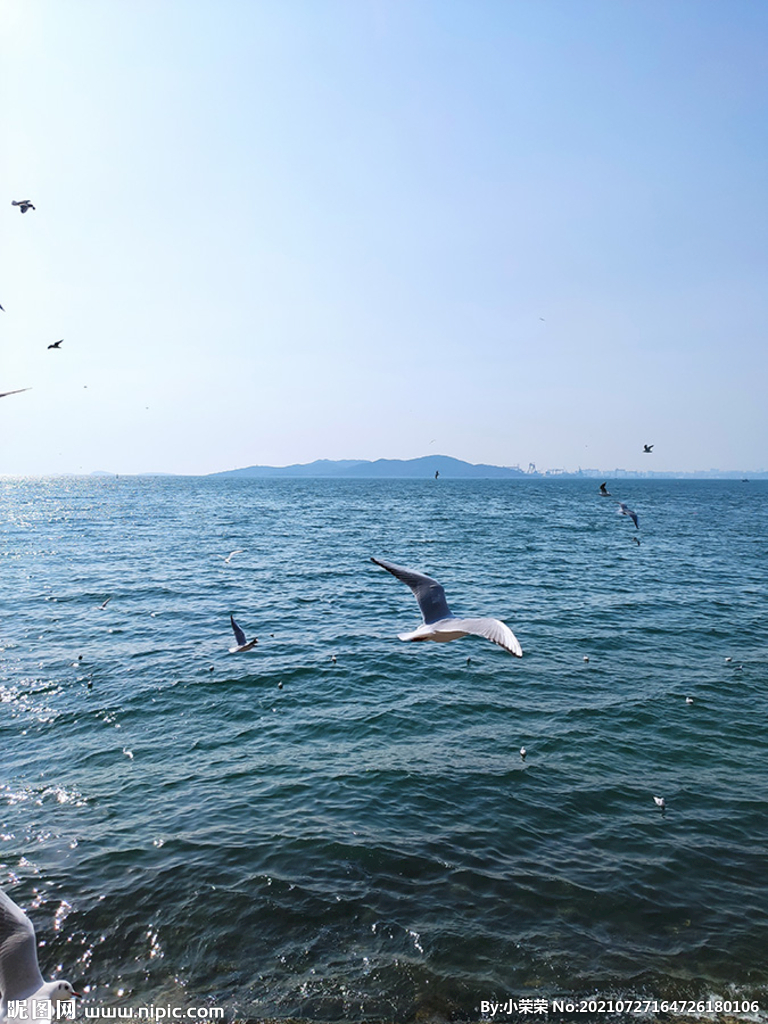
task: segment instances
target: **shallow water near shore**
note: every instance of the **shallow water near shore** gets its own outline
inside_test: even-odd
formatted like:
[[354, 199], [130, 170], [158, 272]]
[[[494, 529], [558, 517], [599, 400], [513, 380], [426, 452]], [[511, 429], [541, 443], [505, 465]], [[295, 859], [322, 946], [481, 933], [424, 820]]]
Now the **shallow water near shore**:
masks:
[[[757, 1000], [768, 1017], [766, 648], [768, 483], [729, 481], [611, 481], [612, 498], [600, 498], [597, 481], [259, 481], [194, 478], [61, 478], [0, 481], [3, 520], [2, 659], [0, 673], [0, 885], [29, 912], [37, 929], [42, 970], [85, 986], [90, 1003], [222, 1005], [230, 1017], [328, 1020], [478, 1019], [481, 1001], [590, 995], [608, 998]], [[402, 644], [396, 636], [421, 621], [411, 591], [368, 560], [373, 554], [437, 577], [456, 614], [491, 615], [507, 621], [524, 647], [521, 660], [475, 637], [444, 644]], [[245, 655], [231, 655], [230, 611], [259, 646]], [[619, 499], [638, 512], [640, 528], [616, 512]]]

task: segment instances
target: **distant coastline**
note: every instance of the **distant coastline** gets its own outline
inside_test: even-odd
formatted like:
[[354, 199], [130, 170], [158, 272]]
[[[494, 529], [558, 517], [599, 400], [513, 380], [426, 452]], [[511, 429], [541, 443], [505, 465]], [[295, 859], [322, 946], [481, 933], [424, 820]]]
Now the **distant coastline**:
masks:
[[320, 459], [309, 463], [280, 466], [256, 465], [207, 473], [141, 472], [117, 472], [101, 469], [86, 473], [14, 474], [0, 473], [0, 477], [77, 477], [81, 476], [109, 478], [122, 477], [194, 477], [220, 479], [433, 479], [543, 480], [562, 479], [566, 480], [589, 479], [609, 480], [624, 479], [734, 480], [746, 482], [768, 480], [768, 470], [723, 470], [715, 468], [691, 471], [634, 470], [623, 468], [538, 469], [531, 463], [527, 469], [516, 466], [501, 466], [471, 463], [445, 455], [429, 455], [413, 459], [343, 460]]
[[375, 460], [318, 460], [305, 464], [297, 464], [281, 467], [257, 465], [205, 474], [217, 478], [410, 479], [444, 478], [449, 479], [527, 479], [560, 478], [567, 479], [590, 478], [610, 479], [625, 478], [652, 479], [729, 479], [744, 480], [768, 478], [768, 471], [721, 470], [713, 469], [688, 472], [670, 471], [635, 471], [622, 468], [605, 469], [581, 468], [575, 471], [560, 469], [537, 470], [532, 466], [525, 470], [518, 466], [508, 467], [470, 463], [444, 455], [430, 455], [408, 460], [381, 459]]

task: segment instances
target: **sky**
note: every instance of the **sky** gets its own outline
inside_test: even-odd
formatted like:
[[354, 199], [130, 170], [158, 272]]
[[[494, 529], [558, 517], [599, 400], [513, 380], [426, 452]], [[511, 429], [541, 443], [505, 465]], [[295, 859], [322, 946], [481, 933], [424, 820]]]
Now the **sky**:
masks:
[[[768, 468], [768, 173], [768, 5], [747, 0], [154, 0], [0, 0], [0, 181], [0, 390], [32, 389], [0, 399], [0, 474], [210, 472], [246, 466], [443, 454], [473, 462], [555, 469], [756, 470]], [[37, 208], [22, 215], [13, 200], [30, 199]]]

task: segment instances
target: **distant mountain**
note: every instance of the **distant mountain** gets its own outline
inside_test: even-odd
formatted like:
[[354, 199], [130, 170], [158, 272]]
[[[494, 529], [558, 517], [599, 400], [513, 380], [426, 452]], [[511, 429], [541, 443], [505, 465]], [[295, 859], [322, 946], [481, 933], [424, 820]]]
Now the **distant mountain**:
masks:
[[445, 479], [505, 479], [526, 476], [521, 469], [479, 464], [471, 464], [448, 456], [432, 455], [409, 460], [380, 459], [375, 461], [359, 460], [320, 460], [307, 464], [297, 464], [284, 467], [254, 466], [214, 473], [208, 476], [223, 478], [268, 478], [277, 477], [300, 478], [393, 478], [434, 478], [436, 472]]

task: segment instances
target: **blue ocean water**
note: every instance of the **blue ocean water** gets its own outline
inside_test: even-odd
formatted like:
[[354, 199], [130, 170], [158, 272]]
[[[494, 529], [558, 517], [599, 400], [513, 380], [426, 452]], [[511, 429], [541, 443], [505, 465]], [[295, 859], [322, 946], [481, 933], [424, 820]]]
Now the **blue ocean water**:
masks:
[[[613, 480], [613, 499], [600, 498], [596, 481], [259, 481], [192, 478], [2, 480], [2, 660], [0, 686], [0, 883], [36, 922], [43, 973], [69, 977], [96, 1004], [218, 1005], [235, 1017], [410, 1021], [479, 1019], [481, 1001], [563, 996], [758, 1000], [768, 1020], [768, 741], [765, 731], [768, 483]], [[476, 637], [445, 644], [404, 644], [396, 636], [421, 621], [409, 589], [369, 561], [371, 554], [418, 569], [441, 580], [454, 613], [499, 616], [511, 626], [526, 652], [521, 660]], [[249, 654], [231, 656], [230, 611], [259, 645]], [[617, 513], [615, 498], [637, 510], [640, 529]]]

